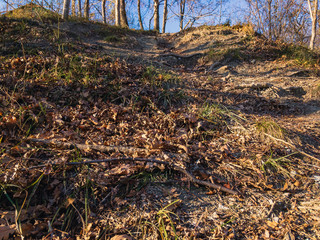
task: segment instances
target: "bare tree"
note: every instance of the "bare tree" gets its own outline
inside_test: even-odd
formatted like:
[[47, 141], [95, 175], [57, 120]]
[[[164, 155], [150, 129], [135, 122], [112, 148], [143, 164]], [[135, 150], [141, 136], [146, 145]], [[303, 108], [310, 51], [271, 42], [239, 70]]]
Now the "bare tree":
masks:
[[126, 12], [126, 7], [125, 0], [120, 0], [120, 26], [122, 27], [126, 27], [130, 26], [128, 24]]
[[215, 17], [218, 18], [219, 14], [219, 6], [221, 10], [221, 5], [226, 3], [229, 0], [179, 0], [175, 2], [178, 4], [178, 13], [173, 14], [178, 17], [179, 23], [180, 31], [195, 24], [200, 24], [198, 23], [204, 24], [208, 22]]
[[138, 0], [137, 2], [137, 6], [138, 18], [141, 31], [142, 30], [144, 30], [142, 19], [141, 14], [141, 0]]
[[163, 15], [162, 31], [162, 33], [165, 33], [166, 24], [167, 20], [168, 7], [167, 6], [167, 0], [164, 0]]
[[107, 24], [106, 23], [106, 0], [102, 0], [102, 7], [101, 5], [102, 9], [102, 13], [103, 23]]
[[80, 17], [81, 19], [82, 15], [82, 11], [81, 0], [78, 0], [78, 17]]
[[184, 30], [183, 29], [183, 25], [185, 10], [186, 0], [180, 0], [180, 5], [179, 3], [180, 8], [179, 17], [180, 27], [180, 31]]
[[120, 0], [115, 0], [115, 24], [116, 26], [120, 26]]
[[76, 0], [71, 0], [71, 2], [72, 16], [75, 17], [76, 15], [76, 2], [75, 4]]
[[268, 34], [269, 32], [269, 39], [272, 39], [273, 24], [271, 23], [273, 23], [272, 18], [272, 9], [273, 11], [272, 2], [274, 0], [267, 0], [267, 14], [268, 12], [267, 20], [269, 29]]
[[160, 29], [159, 24], [159, 0], [155, 0], [153, 1], [154, 3], [154, 30], [158, 32], [159, 32]]
[[313, 5], [310, 0], [308, 0], [308, 4], [309, 8], [310, 16], [312, 23], [311, 31], [311, 35], [309, 47], [311, 50], [314, 49], [314, 44], [316, 36], [317, 21], [318, 13], [318, 0], [313, 0]]
[[63, 7], [63, 11], [62, 18], [66, 20], [68, 19], [70, 6], [70, 0], [64, 0]]
[[304, 0], [246, 0], [249, 6], [249, 11], [248, 15], [249, 20], [255, 27], [256, 31], [260, 32], [272, 40], [282, 40], [286, 41], [299, 42], [303, 41], [303, 37], [300, 37], [307, 34], [306, 30], [308, 25], [306, 18], [306, 6]]
[[89, 7], [90, 3], [89, 0], [85, 0], [84, 5], [84, 18], [88, 20], [89, 20], [89, 13], [90, 9], [89, 11], [90, 5]]

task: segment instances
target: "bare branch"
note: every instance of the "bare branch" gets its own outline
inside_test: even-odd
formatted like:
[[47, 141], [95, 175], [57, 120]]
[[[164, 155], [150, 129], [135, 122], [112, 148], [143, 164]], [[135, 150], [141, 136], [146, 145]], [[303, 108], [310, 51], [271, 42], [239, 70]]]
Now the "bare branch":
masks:
[[[133, 161], [131, 162], [147, 162], [154, 163], [167, 166], [182, 173], [192, 182], [200, 185], [205, 186], [219, 190], [227, 193], [234, 194], [239, 194], [238, 192], [230, 189], [223, 186], [212, 183], [206, 181], [200, 180], [195, 177], [189, 172], [185, 169], [175, 164], [164, 161], [156, 160], [158, 159], [138, 158], [134, 158], [129, 157], [125, 158], [114, 158], [98, 160], [90, 160], [79, 162], [71, 162], [56, 164], [52, 164], [55, 165], [61, 165], [63, 164], [69, 166], [77, 166], [82, 165], [99, 163], [108, 162]], [[29, 169], [42, 168], [46, 166], [44, 163], [43, 165], [39, 165], [28, 168]]]

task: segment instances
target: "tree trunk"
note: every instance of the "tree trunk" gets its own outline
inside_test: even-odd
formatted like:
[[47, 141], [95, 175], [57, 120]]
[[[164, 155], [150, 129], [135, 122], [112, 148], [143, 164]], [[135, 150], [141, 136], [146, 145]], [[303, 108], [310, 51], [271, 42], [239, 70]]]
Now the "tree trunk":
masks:
[[106, 8], [105, 10], [106, 4], [106, 0], [102, 0], [102, 13], [103, 23], [106, 24]]
[[89, 0], [85, 0], [84, 7], [84, 18], [88, 20], [89, 20]]
[[141, 14], [141, 0], [138, 0], [137, 5], [138, 16], [140, 28], [142, 30], [144, 30], [142, 19]]
[[125, 0], [120, 0], [120, 26], [123, 27], [128, 27], [128, 23], [126, 13], [126, 9]]
[[75, 1], [77, 0], [72, 0], [71, 3], [72, 13], [72, 17], [75, 17], [76, 15], [76, 5]]
[[269, 39], [272, 40], [272, 16], [271, 18], [272, 14], [272, 0], [268, 0], [267, 2], [268, 8], [268, 24], [269, 32], [268, 30]]
[[116, 0], [115, 3], [115, 24], [116, 26], [120, 26], [120, 0]]
[[64, 0], [63, 7], [63, 11], [62, 18], [66, 20], [68, 19], [69, 13], [70, 4], [70, 0]]
[[163, 16], [162, 33], [165, 33], [166, 24], [167, 20], [167, 0], [164, 0]]
[[158, 32], [159, 32], [160, 28], [159, 27], [159, 0], [154, 0], [154, 30]]
[[183, 24], [185, 9], [185, 2], [186, 4], [185, 0], [180, 0], [180, 31], [184, 30], [183, 29]]
[[312, 23], [311, 35], [309, 47], [312, 51], [314, 49], [314, 45], [316, 36], [317, 20], [318, 8], [318, 0], [314, 0], [313, 6], [313, 10], [312, 8], [310, 0], [308, 0], [309, 9], [310, 13], [310, 16]]
[[78, 0], [78, 17], [80, 17], [81, 19], [82, 15], [82, 11], [81, 0]]

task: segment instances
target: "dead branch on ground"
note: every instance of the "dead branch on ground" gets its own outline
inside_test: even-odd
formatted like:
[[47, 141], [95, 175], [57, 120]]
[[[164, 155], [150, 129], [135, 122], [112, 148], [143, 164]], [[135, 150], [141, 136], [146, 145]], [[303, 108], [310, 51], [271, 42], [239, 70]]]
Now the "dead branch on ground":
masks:
[[[52, 163], [52, 165], [61, 165], [61, 164], [69, 166], [73, 166], [89, 164], [101, 163], [112, 162], [126, 161], [139, 162], [148, 162], [167, 166], [182, 173], [192, 182], [200, 185], [205, 186], [219, 190], [227, 193], [234, 194], [239, 194], [238, 192], [217, 184], [212, 183], [198, 179], [185, 169], [175, 164], [164, 161], [159, 160], [150, 158], [138, 158], [126, 157], [124, 158], [114, 158], [98, 160], [93, 160], [87, 159], [86, 161], [78, 162], [56, 163]], [[39, 165], [28, 168], [28, 170], [31, 169], [46, 167], [47, 165], [45, 164], [41, 164], [43, 165]]]
[[301, 150], [299, 148], [292, 144], [286, 141], [272, 136], [266, 133], [262, 133], [265, 135], [270, 138], [274, 140], [282, 143], [292, 148], [299, 153], [308, 157], [315, 160], [320, 162], [320, 159]]

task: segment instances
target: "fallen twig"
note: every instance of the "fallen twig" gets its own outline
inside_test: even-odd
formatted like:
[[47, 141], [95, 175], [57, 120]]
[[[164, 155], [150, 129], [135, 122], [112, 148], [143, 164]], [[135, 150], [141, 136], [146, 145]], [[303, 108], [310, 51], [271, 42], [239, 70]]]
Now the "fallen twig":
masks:
[[173, 57], [186, 59], [187, 58], [191, 58], [195, 56], [201, 56], [205, 54], [201, 53], [196, 53], [188, 55], [182, 55], [174, 53], [165, 53], [167, 54], [162, 54], [159, 56], [164, 57], [172, 56]]
[[[94, 150], [102, 152], [119, 152], [128, 154], [139, 153], [150, 154], [150, 152], [157, 150], [161, 150], [159, 149], [148, 149], [136, 147], [122, 146], [111, 146], [99, 145], [81, 144], [66, 142], [61, 141], [53, 139], [49, 140], [43, 139], [37, 139], [31, 138], [27, 140], [29, 141], [37, 143], [43, 143], [49, 145], [49, 144], [53, 145], [57, 147], [73, 149], [73, 148], [77, 148], [81, 150]], [[170, 157], [182, 158], [186, 158], [186, 154], [178, 154], [174, 153], [164, 152], [166, 154]], [[180, 146], [176, 146], [180, 148], [182, 147]]]
[[288, 146], [289, 146], [295, 150], [299, 153], [304, 155], [310, 158], [320, 162], [320, 159], [313, 156], [299, 149], [299, 148], [292, 144], [288, 142], [278, 138], [274, 137], [273, 136], [266, 133], [263, 133], [263, 134], [276, 141], [282, 142], [283, 143]]
[[143, 153], [147, 152], [147, 150], [143, 148], [130, 147], [122, 146], [112, 146], [98, 145], [80, 144], [65, 142], [53, 139], [49, 140], [43, 139], [35, 139], [31, 138], [33, 139], [28, 139], [29, 141], [39, 143], [49, 144], [53, 145], [57, 147], [70, 148], [70, 149], [75, 148], [77, 148], [81, 150], [95, 150], [103, 152], [116, 151], [124, 153], [134, 153], [132, 152], [139, 153]]
[[269, 218], [277, 202], [275, 200], [272, 205], [271, 206], [271, 207], [266, 216], [266, 218]]
[[[188, 177], [191, 182], [196, 183], [200, 185], [206, 186], [219, 190], [232, 194], [237, 194], [239, 193], [235, 191], [225, 187], [212, 183], [207, 182], [196, 178], [189, 172], [185, 169], [175, 164], [155, 159], [143, 158], [137, 158], [128, 157], [124, 158], [114, 158], [98, 160], [90, 160], [79, 162], [71, 162], [63, 163], [65, 165], [72, 166], [90, 164], [108, 162], [128, 161], [139, 162], [149, 162], [158, 164], [162, 164], [172, 168], [182, 173]], [[29, 169], [41, 168], [46, 166], [46, 164], [41, 164], [43, 165], [39, 165], [28, 168]], [[53, 163], [53, 165], [58, 165], [63, 164], [61, 163]]]

